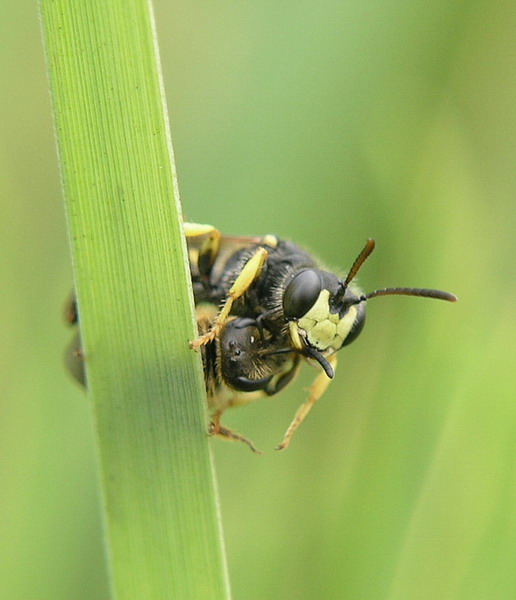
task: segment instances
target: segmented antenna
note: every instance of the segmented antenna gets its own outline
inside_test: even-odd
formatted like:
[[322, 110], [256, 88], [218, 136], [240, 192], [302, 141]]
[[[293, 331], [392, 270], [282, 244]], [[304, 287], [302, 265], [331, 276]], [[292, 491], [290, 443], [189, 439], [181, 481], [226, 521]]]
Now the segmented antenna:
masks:
[[438, 299], [453, 302], [457, 301], [457, 298], [454, 294], [439, 290], [434, 289], [414, 288], [403, 288], [382, 288], [366, 294], [362, 294], [355, 303], [359, 303], [377, 296], [394, 295], [417, 296]]
[[[457, 302], [457, 297], [453, 294], [443, 291], [434, 289], [414, 288], [406, 288], [399, 287], [395, 288], [382, 288], [369, 293], [360, 295], [352, 304], [358, 304], [376, 296], [394, 295], [417, 296], [438, 299], [453, 302]], [[349, 284], [354, 278], [365, 261], [373, 251], [375, 247], [375, 241], [372, 239], [368, 239], [365, 246], [353, 264], [346, 278], [341, 284], [341, 288], [335, 298], [336, 302], [343, 300], [346, 289]]]
[[343, 283], [344, 291], [349, 284], [354, 278], [367, 258], [368, 258], [373, 251], [375, 247], [375, 243], [374, 239], [369, 238], [367, 241], [365, 246], [353, 264], [346, 278]]
[[375, 243], [374, 239], [369, 238], [366, 243], [366, 244], [361, 252], [354, 262], [344, 281], [341, 282], [341, 286], [334, 300], [336, 304], [343, 301], [346, 290], [350, 282], [353, 280], [363, 264], [373, 251], [375, 247]]

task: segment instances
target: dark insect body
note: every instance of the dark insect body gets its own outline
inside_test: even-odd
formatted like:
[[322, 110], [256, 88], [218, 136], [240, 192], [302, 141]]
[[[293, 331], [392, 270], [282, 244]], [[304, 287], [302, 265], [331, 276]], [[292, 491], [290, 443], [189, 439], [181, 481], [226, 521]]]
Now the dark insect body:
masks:
[[[190, 345], [201, 352], [211, 421], [209, 430], [212, 435], [243, 442], [256, 452], [253, 442], [220, 424], [221, 416], [227, 408], [252, 402], [258, 398], [276, 394], [292, 381], [298, 373], [302, 359], [320, 368], [305, 402], [300, 406], [277, 449], [285, 449], [289, 444], [293, 434], [334, 377], [337, 351], [355, 340], [364, 326], [367, 300], [380, 295], [411, 295], [455, 301], [454, 295], [437, 290], [410, 288], [387, 288], [364, 294], [353, 281], [359, 269], [374, 249], [374, 240], [369, 240], [345, 277], [341, 277], [323, 268], [313, 256], [292, 242], [280, 240], [271, 235], [260, 237], [223, 237], [213, 226], [185, 223], [199, 335]], [[84, 385], [84, 367], [78, 334], [68, 350], [67, 362], [72, 374]], [[73, 297], [67, 307], [66, 319], [72, 324], [78, 321], [77, 309]]]
[[308, 399], [301, 405], [277, 449], [285, 449], [289, 444], [293, 434], [317, 400], [321, 397], [334, 375], [336, 364], [336, 352], [356, 339], [364, 326], [367, 300], [380, 295], [408, 295], [455, 301], [454, 294], [431, 289], [407, 288], [384, 288], [364, 295], [353, 281], [361, 266], [374, 249], [374, 241], [369, 239], [344, 279], [325, 269], [313, 256], [295, 244], [269, 235], [261, 237], [223, 237], [213, 226], [185, 223], [185, 231], [189, 245], [191, 273], [196, 307], [212, 306], [211, 316], [200, 329], [200, 336], [191, 343], [194, 349], [203, 349], [205, 370], [210, 363], [209, 353], [213, 352], [219, 362], [212, 372], [219, 374], [220, 388], [207, 386], [209, 402], [213, 418], [210, 431], [218, 436], [242, 440], [254, 448], [248, 440], [220, 425], [220, 417], [228, 407], [252, 401], [259, 395], [273, 395], [285, 387], [296, 375], [302, 359], [320, 366], [321, 370], [311, 387]]

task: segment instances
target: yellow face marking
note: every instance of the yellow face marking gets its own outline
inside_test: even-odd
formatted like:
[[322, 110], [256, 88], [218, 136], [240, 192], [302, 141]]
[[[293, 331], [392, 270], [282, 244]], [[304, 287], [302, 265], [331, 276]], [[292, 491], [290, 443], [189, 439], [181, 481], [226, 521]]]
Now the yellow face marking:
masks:
[[328, 340], [330, 346], [334, 339], [337, 334], [337, 326], [328, 319], [326, 319], [315, 324], [309, 332], [309, 337], [311, 340], [315, 340], [319, 341], [324, 344]]
[[310, 345], [322, 351], [330, 349], [335, 350], [340, 349], [345, 339], [349, 333], [355, 321], [357, 312], [355, 306], [350, 306], [343, 318], [339, 318], [338, 314], [330, 312], [329, 304], [330, 292], [324, 288], [320, 293], [318, 299], [305, 316], [295, 323], [290, 323], [291, 336], [295, 345], [296, 343], [293, 332], [293, 325], [297, 325], [296, 338], [304, 337]]
[[356, 319], [357, 311], [356, 306], [350, 306], [347, 312], [344, 316], [340, 321], [337, 327], [337, 331], [338, 335], [342, 338], [342, 342], [347, 337]]
[[304, 346], [299, 336], [298, 324], [296, 322], [292, 321], [289, 323], [289, 327], [292, 341], [295, 348], [299, 350], [302, 350]]

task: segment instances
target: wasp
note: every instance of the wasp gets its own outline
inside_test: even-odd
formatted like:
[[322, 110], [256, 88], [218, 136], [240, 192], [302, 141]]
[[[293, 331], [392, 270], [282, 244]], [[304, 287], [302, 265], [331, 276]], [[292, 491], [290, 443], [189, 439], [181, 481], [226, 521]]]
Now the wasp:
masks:
[[[386, 295], [408, 295], [455, 301], [455, 295], [440, 290], [413, 288], [383, 288], [364, 294], [354, 280], [358, 271], [374, 249], [375, 243], [370, 238], [346, 275], [342, 277], [324, 268], [320, 262], [299, 246], [271, 235], [259, 237], [239, 237], [223, 236], [214, 226], [184, 223], [187, 241], [199, 336], [191, 342], [191, 347], [201, 352], [211, 421], [208, 432], [225, 439], [241, 441], [257, 452], [251, 441], [221, 424], [221, 416], [230, 407], [249, 403], [261, 397], [276, 395], [295, 378], [303, 360], [321, 369], [310, 388], [308, 397], [297, 411], [277, 449], [286, 449], [294, 433], [334, 378], [337, 362], [336, 352], [357, 338], [364, 327], [367, 301], [374, 297]], [[68, 368], [81, 383], [85, 383], [80, 338], [78, 334], [67, 351]], [[66, 320], [73, 324], [78, 322], [77, 307], [73, 296], [67, 305]]]
[[[324, 393], [335, 374], [338, 351], [355, 340], [364, 327], [367, 301], [375, 297], [390, 295], [418, 296], [454, 302], [458, 299], [453, 294], [435, 289], [398, 287], [378, 289], [364, 294], [354, 280], [358, 272], [375, 247], [375, 240], [369, 239], [345, 276], [340, 276], [327, 269], [309, 253], [294, 243], [269, 235], [261, 237], [223, 237], [214, 226], [185, 223], [185, 232], [189, 246], [191, 273], [196, 307], [209, 306], [213, 312], [200, 328], [199, 337], [191, 342], [192, 348], [203, 352], [205, 371], [210, 364], [218, 365], [206, 377], [209, 402], [213, 417], [210, 427], [211, 432], [222, 437], [244, 441], [254, 449], [251, 442], [220, 425], [220, 417], [228, 407], [254, 400], [260, 395], [274, 395], [294, 379], [302, 359], [320, 368], [305, 402], [300, 406], [277, 449], [284, 449], [289, 445], [293, 435], [313, 406]], [[218, 385], [210, 386], [210, 381], [219, 381]], [[208, 358], [215, 351], [215, 360]], [[219, 307], [215, 314], [212, 307]]]

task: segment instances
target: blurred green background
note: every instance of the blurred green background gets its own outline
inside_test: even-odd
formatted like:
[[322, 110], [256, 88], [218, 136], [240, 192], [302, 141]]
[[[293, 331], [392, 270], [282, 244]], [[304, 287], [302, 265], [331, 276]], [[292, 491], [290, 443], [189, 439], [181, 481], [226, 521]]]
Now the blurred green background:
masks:
[[[277, 233], [310, 248], [328, 264], [346, 271], [368, 236], [377, 239], [377, 249], [359, 277], [365, 290], [394, 285], [441, 287], [461, 297], [458, 305], [408, 298], [377, 299], [370, 302], [367, 326], [357, 342], [341, 352], [337, 379], [300, 429], [287, 453], [273, 452], [314, 374], [308, 369], [284, 394], [229, 413], [224, 423], [248, 435], [267, 453], [257, 458], [244, 447], [213, 440], [234, 600], [297, 599], [512, 599], [516, 597], [516, 331], [513, 306], [515, 290], [516, 94], [516, 10], [510, 0], [255, 2], [154, 2], [183, 205], [188, 220], [212, 223], [229, 234]], [[0, 121], [0, 265], [1, 410], [0, 427], [0, 597], [4, 600], [103, 600], [108, 598], [100, 526], [92, 423], [89, 405], [62, 368], [62, 352], [71, 335], [61, 322], [61, 307], [71, 285], [71, 270], [36, 3], [4, 0], [2, 23]]]

